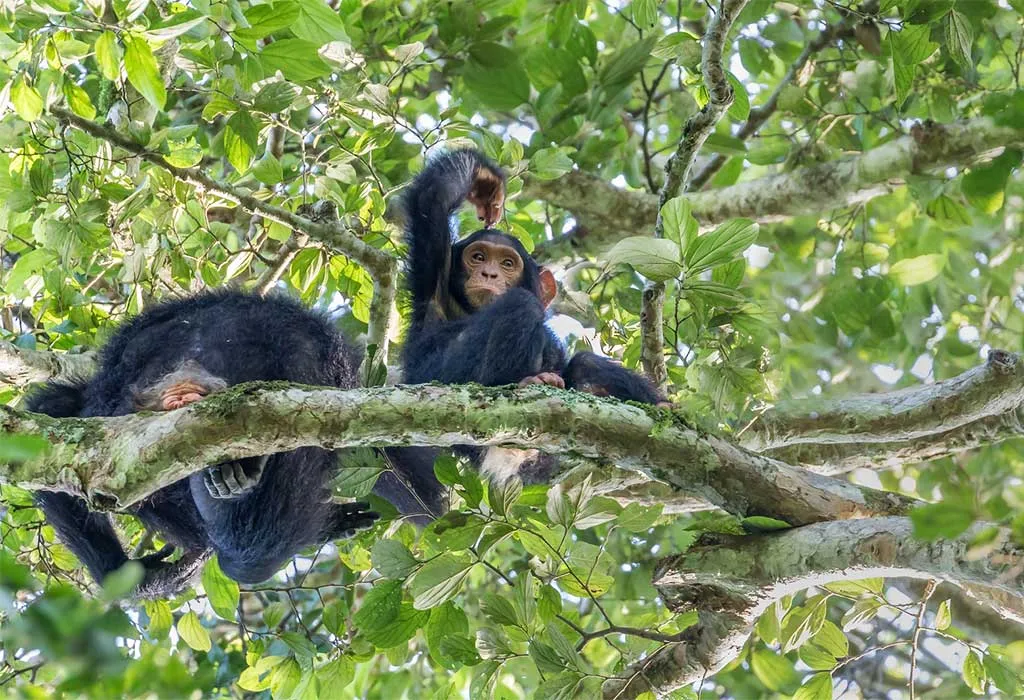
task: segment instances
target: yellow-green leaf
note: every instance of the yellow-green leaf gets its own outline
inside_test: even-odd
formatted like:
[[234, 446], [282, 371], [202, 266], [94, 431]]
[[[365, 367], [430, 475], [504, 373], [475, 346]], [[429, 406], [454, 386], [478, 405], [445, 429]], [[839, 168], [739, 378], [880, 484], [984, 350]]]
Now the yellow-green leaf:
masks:
[[95, 55], [97, 64], [103, 76], [109, 80], [115, 80], [120, 76], [121, 50], [114, 33], [107, 31], [98, 38], [95, 45]]
[[210, 637], [207, 631], [201, 624], [195, 613], [190, 611], [183, 616], [177, 623], [176, 628], [179, 635], [186, 643], [190, 647], [196, 651], [205, 652], [210, 650], [212, 646]]
[[63, 86], [63, 92], [70, 108], [77, 114], [87, 119], [93, 119], [96, 115], [96, 110], [87, 92], [82, 88], [66, 79]]
[[162, 110], [166, 102], [166, 90], [156, 60], [148, 43], [142, 37], [130, 34], [125, 34], [125, 66], [128, 79], [144, 98], [158, 110]]
[[11, 101], [19, 117], [26, 121], [34, 121], [41, 116], [44, 104], [43, 100], [38, 91], [32, 86], [28, 84], [23, 74], [19, 79], [15, 81], [10, 91]]
[[213, 557], [206, 563], [202, 576], [202, 584], [211, 605], [216, 613], [221, 617], [228, 620], [236, 619], [239, 596], [239, 587], [237, 583], [226, 575], [219, 566], [217, 557]]
[[945, 264], [945, 256], [941, 254], [927, 254], [911, 258], [906, 258], [895, 263], [890, 267], [889, 276], [895, 284], [903, 286], [912, 286], [929, 282], [940, 274]]

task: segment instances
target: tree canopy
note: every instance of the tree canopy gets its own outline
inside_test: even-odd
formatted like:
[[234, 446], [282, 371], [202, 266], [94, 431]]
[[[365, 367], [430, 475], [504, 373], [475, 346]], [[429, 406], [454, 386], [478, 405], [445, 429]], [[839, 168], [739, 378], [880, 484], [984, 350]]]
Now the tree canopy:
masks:
[[[13, 696], [357, 698], [771, 698], [1020, 696], [1024, 686], [1024, 184], [1023, 1], [1016, 0], [464, 0], [444, 3], [385, 0], [153, 0], [29, 0], [0, 6], [0, 512], [0, 685]], [[373, 447], [409, 444], [532, 447], [563, 456], [554, 485], [488, 484], [455, 457], [439, 458], [434, 472], [453, 491], [453, 511], [424, 529], [403, 521], [387, 503], [376, 528], [305, 554], [268, 583], [239, 587], [210, 559], [196, 587], [173, 600], [131, 601], [140, 572], [130, 565], [95, 587], [33, 506], [31, 488], [59, 487], [110, 507], [125, 507], [208, 463], [306, 444], [345, 447], [335, 495], [363, 498], [384, 467]], [[560, 287], [550, 323], [573, 350], [596, 350], [646, 373], [668, 390], [672, 412], [547, 388], [392, 387], [407, 306], [401, 283], [402, 190], [433, 152], [474, 144], [509, 172], [508, 197], [500, 224], [556, 274]], [[362, 390], [251, 386], [170, 414], [80, 420], [44, 418], [18, 408], [31, 382], [87, 376], [95, 367], [93, 352], [118, 324], [156, 301], [229, 285], [302, 298], [366, 348]], [[163, 544], [128, 515], [118, 518], [125, 541], [140, 554]], [[272, 443], [252, 426], [274, 427]]]

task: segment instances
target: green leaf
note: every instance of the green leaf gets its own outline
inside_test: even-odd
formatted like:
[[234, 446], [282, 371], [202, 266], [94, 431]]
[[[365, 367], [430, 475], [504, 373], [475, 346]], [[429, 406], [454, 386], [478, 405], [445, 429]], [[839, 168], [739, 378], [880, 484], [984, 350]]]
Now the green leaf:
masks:
[[726, 76], [733, 90], [734, 97], [733, 101], [728, 110], [729, 116], [738, 121], [745, 121], [749, 116], [751, 107], [748, 93], [743, 83], [730, 72], [727, 72]]
[[694, 239], [685, 251], [686, 268], [689, 275], [694, 276], [705, 270], [730, 262], [738, 257], [756, 240], [758, 233], [758, 225], [746, 219], [733, 219], [717, 227], [714, 231]]
[[252, 167], [251, 174], [258, 180], [264, 184], [269, 185], [273, 185], [282, 182], [284, 178], [284, 174], [282, 166], [279, 160], [272, 153], [265, 153]]
[[795, 670], [792, 662], [785, 656], [765, 647], [759, 647], [754, 650], [750, 658], [751, 668], [755, 676], [769, 689], [776, 692], [786, 692], [797, 687], [800, 677]]
[[118, 18], [125, 24], [130, 24], [140, 16], [146, 9], [149, 4], [149, 0], [113, 0], [113, 8]]
[[459, 473], [457, 460], [451, 453], [442, 453], [435, 458], [434, 467], [434, 472], [435, 476], [441, 484], [448, 486], [452, 486], [460, 482], [461, 474]]
[[14, 463], [27, 461], [45, 453], [50, 448], [50, 443], [43, 437], [36, 435], [0, 435], [0, 463]]
[[264, 85], [256, 95], [253, 103], [254, 109], [270, 114], [274, 114], [284, 111], [291, 106], [298, 94], [298, 88], [286, 82], [273, 82]]
[[913, 533], [915, 538], [930, 541], [937, 539], [951, 539], [963, 534], [975, 519], [975, 514], [965, 507], [954, 504], [936, 503], [916, 507], [910, 513], [910, 517], [913, 524]]
[[659, 518], [663, 509], [663, 504], [657, 504], [653, 506], [644, 506], [638, 503], [629, 503], [618, 516], [616, 523], [627, 531], [637, 533], [647, 531]]
[[837, 660], [835, 656], [814, 644], [808, 643], [801, 647], [798, 651], [799, 659], [808, 666], [811, 670], [818, 671], [825, 671], [833, 669], [837, 665]]
[[822, 598], [818, 596], [808, 600], [804, 605], [793, 609], [787, 614], [782, 623], [782, 632], [783, 652], [787, 653], [802, 646], [820, 630], [825, 619], [826, 607], [822, 602]]
[[201, 624], [199, 619], [194, 612], [190, 611], [179, 619], [176, 629], [181, 639], [185, 641], [188, 646], [197, 651], [206, 652], [212, 648], [211, 640], [208, 632]]
[[158, 641], [166, 638], [173, 623], [172, 611], [168, 603], [163, 600], [145, 600], [144, 607], [150, 621], [147, 630], [148, 635], [153, 639]]
[[96, 110], [87, 92], [83, 89], [69, 80], [65, 80], [62, 89], [63, 93], [68, 104], [72, 111], [86, 119], [93, 119], [96, 115]]
[[316, 670], [316, 677], [318, 681], [321, 698], [335, 698], [343, 696], [345, 688], [352, 683], [355, 677], [355, 663], [352, 657], [348, 655], [344, 655], [323, 665]]
[[512, 605], [506, 598], [492, 593], [487, 593], [480, 602], [481, 612], [494, 623], [500, 625], [518, 626], [524, 622], [517, 620], [515, 610]]
[[961, 190], [971, 205], [988, 214], [994, 214], [1002, 208], [1004, 201], [1006, 184], [1010, 176], [1021, 162], [1021, 151], [1014, 149], [1008, 149], [989, 163], [976, 165], [961, 179]]
[[108, 80], [115, 81], [120, 77], [120, 68], [122, 53], [115, 34], [106, 30], [97, 40], [95, 46], [95, 55], [97, 64], [103, 76]]
[[845, 657], [849, 652], [849, 643], [847, 638], [843, 631], [834, 623], [826, 619], [819, 630], [812, 638], [812, 642], [837, 658]]
[[926, 25], [911, 25], [905, 24], [900, 32], [891, 31], [888, 33], [893, 64], [894, 80], [897, 97], [896, 106], [901, 107], [909, 95], [916, 74], [917, 66], [929, 57], [938, 46], [929, 40], [931, 28]]
[[441, 604], [456, 594], [476, 563], [467, 555], [461, 555], [447, 552], [424, 564], [409, 581], [409, 587], [415, 609], [426, 610]]
[[686, 250], [698, 234], [698, 223], [691, 213], [691, 205], [685, 197], [677, 197], [667, 201], [660, 211], [662, 219], [664, 237], [675, 242], [681, 250]]
[[905, 258], [891, 265], [889, 271], [889, 277], [897, 286], [913, 286], [931, 281], [941, 273], [947, 259], [944, 254], [927, 254], [911, 258]]
[[971, 650], [967, 655], [964, 660], [962, 668], [962, 676], [965, 683], [974, 693], [979, 695], [984, 693], [987, 679], [987, 675], [981, 659], [975, 651]]
[[42, 114], [44, 103], [42, 98], [36, 89], [28, 84], [25, 76], [21, 75], [12, 85], [10, 93], [11, 102], [16, 112], [21, 119], [30, 122], [37, 120]]
[[240, 594], [238, 584], [227, 576], [220, 568], [218, 560], [215, 555], [206, 563], [202, 575], [202, 584], [212, 608], [221, 617], [227, 620], [236, 620]]
[[432, 657], [447, 668], [454, 669], [458, 666], [458, 662], [443, 651], [442, 644], [446, 638], [455, 637], [466, 637], [469, 633], [468, 618], [463, 610], [449, 601], [431, 610], [429, 620], [425, 628], [427, 643]]
[[362, 498], [370, 494], [379, 476], [385, 469], [385, 465], [376, 451], [368, 448], [358, 448], [344, 451], [339, 458], [340, 468], [332, 483], [334, 494], [350, 498]]
[[487, 106], [493, 109], [502, 110], [512, 109], [529, 100], [530, 96], [530, 83], [529, 78], [519, 59], [519, 54], [506, 46], [492, 42], [478, 42], [469, 48], [469, 58], [464, 67], [463, 78], [468, 90]]
[[679, 31], [668, 34], [661, 38], [651, 52], [655, 58], [681, 60], [694, 46], [699, 53], [699, 38], [688, 32], [684, 31]]
[[801, 686], [793, 696], [792, 700], [833, 700], [833, 684], [831, 674], [827, 673], [818, 673], [809, 677], [807, 681]]
[[359, 630], [382, 629], [394, 622], [398, 617], [402, 603], [401, 582], [396, 580], [384, 580], [376, 582], [363, 600], [353, 617], [353, 623]]
[[415, 570], [419, 563], [405, 545], [395, 539], [382, 539], [373, 545], [371, 554], [373, 565], [384, 577], [395, 579], [403, 579]]
[[517, 502], [522, 494], [523, 486], [521, 478], [514, 476], [499, 484], [494, 481], [489, 482], [488, 486], [489, 494], [489, 502], [494, 513], [500, 516], [505, 516]]
[[765, 516], [750, 516], [742, 520], [741, 524], [752, 532], [769, 532], [783, 530], [793, 527], [787, 522]]
[[853, 607], [844, 614], [841, 621], [843, 630], [848, 631], [873, 619], [878, 613], [881, 607], [882, 603], [875, 599], [865, 599], [857, 601]]
[[947, 599], [941, 602], [935, 617], [934, 626], [937, 630], [944, 631], [948, 629], [952, 623], [951, 608], [951, 601]]
[[967, 17], [956, 10], [951, 10], [946, 17], [945, 26], [945, 37], [947, 49], [951, 57], [965, 70], [973, 67], [971, 52], [974, 38], [973, 30]]
[[884, 579], [880, 578], [864, 578], [866, 579], [835, 581], [825, 584], [824, 588], [835, 593], [853, 598], [858, 598], [867, 595], [882, 595], [884, 584]]
[[142, 580], [145, 572], [143, 567], [139, 562], [130, 560], [105, 576], [102, 582], [103, 599], [107, 601], [115, 601], [126, 597], [134, 591]]
[[130, 82], [149, 103], [159, 110], [164, 108], [166, 101], [166, 91], [158, 65], [150, 47], [146, 40], [140, 36], [132, 34], [124, 34], [125, 48], [125, 69]]
[[428, 623], [430, 612], [417, 610], [409, 602], [403, 602], [395, 619], [384, 627], [372, 627], [360, 628], [363, 636], [378, 648], [387, 649], [405, 643], [415, 635], [417, 631]]
[[229, 161], [235, 169], [241, 172], [247, 172], [253, 156], [258, 146], [259, 128], [247, 112], [239, 111], [232, 115], [226, 124], [224, 132], [224, 149]]
[[298, 82], [315, 80], [330, 74], [332, 69], [319, 55], [318, 50], [321, 45], [302, 39], [284, 39], [273, 42], [261, 49], [259, 56], [263, 65], [268, 72], [268, 76], [279, 69], [286, 79]]
[[617, 93], [631, 83], [636, 74], [642, 70], [655, 44], [657, 37], [650, 35], [640, 41], [631, 43], [616, 52], [602, 62], [602, 66], [598, 74], [598, 79], [606, 92], [612, 94]]
[[168, 18], [151, 26], [145, 31], [145, 35], [153, 41], [162, 42], [177, 38], [207, 20], [206, 16], [194, 10], [187, 10], [177, 14], [173, 14]]
[[625, 264], [629, 265], [646, 278], [655, 281], [664, 281], [677, 278], [683, 270], [680, 260], [679, 246], [671, 240], [653, 238], [645, 236], [623, 238], [607, 253], [606, 260], [608, 265]]
[[633, 20], [640, 28], [645, 30], [655, 26], [658, 18], [658, 13], [657, 0], [632, 0], [631, 7]]
[[574, 149], [564, 147], [558, 148], [547, 148], [539, 150], [530, 158], [530, 174], [540, 180], [548, 180], [555, 179], [571, 171], [574, 163], [568, 154]]
[[306, 40], [318, 46], [322, 46], [331, 42], [338, 41], [348, 43], [349, 38], [346, 32], [344, 23], [338, 12], [320, 0], [299, 0], [299, 16], [290, 27], [292, 31], [298, 38]]

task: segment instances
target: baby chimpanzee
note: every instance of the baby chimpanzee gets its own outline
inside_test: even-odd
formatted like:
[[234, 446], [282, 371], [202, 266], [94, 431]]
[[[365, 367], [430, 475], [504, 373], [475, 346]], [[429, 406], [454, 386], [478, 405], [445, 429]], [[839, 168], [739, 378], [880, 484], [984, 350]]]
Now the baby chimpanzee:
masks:
[[[235, 292], [219, 292], [157, 305], [123, 326], [102, 350], [98, 374], [82, 385], [50, 383], [30, 396], [27, 409], [58, 417], [116, 416], [143, 410], [173, 410], [226, 387], [247, 381], [278, 380], [346, 388], [357, 387], [358, 356], [327, 321], [280, 296], [266, 298]], [[207, 550], [216, 552], [223, 572], [239, 582], [256, 583], [269, 578], [303, 548], [353, 534], [356, 530], [370, 526], [378, 516], [364, 503], [332, 504], [328, 487], [336, 471], [337, 455], [329, 450], [310, 447], [212, 466], [157, 492], [131, 507], [129, 511], [170, 543], [186, 551], [181, 563], [164, 562], [172, 547], [139, 559], [147, 571], [137, 594], [148, 597], [170, 596], [184, 586]], [[129, 560], [107, 514], [90, 511], [83, 499], [62, 492], [38, 491], [35, 498], [57, 533], [98, 582]]]
[[[646, 378], [594, 353], [582, 352], [568, 358], [563, 346], [546, 325], [546, 309], [557, 291], [552, 273], [538, 265], [516, 238], [490, 227], [502, 216], [506, 177], [496, 165], [475, 150], [457, 150], [435, 157], [414, 180], [406, 196], [408, 257], [407, 284], [412, 296], [412, 314], [403, 352], [404, 380], [409, 383], [436, 381], [447, 383], [475, 382], [492, 386], [508, 384], [543, 384], [668, 407], [665, 398]], [[534, 451], [462, 448], [488, 476], [500, 480], [518, 473], [531, 480], [546, 480], [552, 462]], [[473, 204], [486, 227], [458, 241], [453, 240], [449, 218], [466, 200]], [[421, 451], [413, 450], [405, 454], [423, 459]]]

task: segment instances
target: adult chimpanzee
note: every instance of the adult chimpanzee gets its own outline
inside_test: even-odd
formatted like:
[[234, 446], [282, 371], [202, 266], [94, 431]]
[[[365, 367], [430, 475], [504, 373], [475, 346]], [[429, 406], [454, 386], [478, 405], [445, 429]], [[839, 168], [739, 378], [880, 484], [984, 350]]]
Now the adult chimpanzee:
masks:
[[[280, 380], [348, 388], [356, 386], [357, 356], [328, 322], [284, 297], [261, 298], [237, 292], [218, 292], [155, 306], [122, 327], [101, 351], [99, 372], [89, 381], [78, 385], [50, 383], [29, 397], [28, 409], [58, 417], [117, 416], [141, 410], [172, 410], [229, 386], [253, 380]], [[254, 583], [267, 579], [302, 548], [346, 536], [371, 525], [378, 516], [364, 503], [334, 504], [327, 488], [336, 468], [337, 454], [317, 447], [300, 449], [215, 465], [156, 492], [130, 509], [143, 523], [186, 552], [182, 560], [201, 561], [204, 551], [215, 550], [224, 573], [241, 582]], [[128, 560], [108, 515], [91, 511], [84, 500], [62, 492], [38, 491], [35, 497], [52, 527], [98, 582]], [[139, 559], [146, 572], [138, 594], [155, 597], [176, 593], [191, 570], [165, 561], [173, 546]]]
[[[666, 400], [649, 381], [614, 362], [590, 352], [577, 353], [568, 362], [564, 348], [545, 323], [546, 311], [556, 292], [553, 275], [538, 265], [517, 239], [491, 228], [503, 212], [505, 176], [501, 170], [476, 150], [456, 150], [432, 160], [414, 181], [406, 197], [408, 260], [408, 284], [412, 297], [412, 316], [403, 351], [404, 380], [412, 384], [433, 381], [492, 385], [540, 383], [653, 404], [662, 404]], [[483, 457], [470, 451], [486, 473], [501, 480], [522, 468], [522, 451], [490, 450]], [[449, 218], [468, 198], [486, 227], [454, 243]], [[534, 465], [529, 471], [540, 479], [547, 467]], [[510, 458], [509, 452], [519, 452], [520, 459]]]

